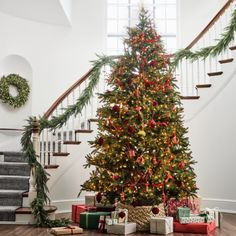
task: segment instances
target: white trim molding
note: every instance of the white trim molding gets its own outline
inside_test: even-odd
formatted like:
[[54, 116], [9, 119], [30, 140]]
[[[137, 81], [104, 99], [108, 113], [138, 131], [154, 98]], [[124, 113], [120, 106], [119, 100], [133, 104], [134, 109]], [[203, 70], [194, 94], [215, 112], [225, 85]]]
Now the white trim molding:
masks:
[[56, 214], [57, 213], [67, 213], [72, 211], [72, 205], [75, 204], [84, 204], [85, 202], [84, 198], [76, 198], [74, 199], [69, 199], [57, 200], [53, 200], [51, 203], [51, 204], [56, 206], [57, 208]]
[[232, 199], [228, 199], [210, 198], [202, 198], [202, 206], [200, 207], [205, 208], [203, 207], [213, 208], [218, 207], [221, 212], [231, 213], [235, 213], [236, 215], [236, 200]]

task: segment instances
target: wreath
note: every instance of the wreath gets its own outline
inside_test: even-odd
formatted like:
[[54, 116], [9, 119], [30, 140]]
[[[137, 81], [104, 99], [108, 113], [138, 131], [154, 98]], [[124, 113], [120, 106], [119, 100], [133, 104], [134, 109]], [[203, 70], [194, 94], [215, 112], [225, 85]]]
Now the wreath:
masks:
[[[30, 92], [30, 88], [26, 79], [16, 74], [9, 74], [7, 77], [3, 76], [0, 81], [0, 99], [5, 103], [9, 105], [15, 107], [13, 108], [18, 108], [25, 104], [28, 99], [29, 94]], [[18, 93], [16, 96], [12, 96], [10, 93], [10, 86], [14, 86], [16, 89]]]

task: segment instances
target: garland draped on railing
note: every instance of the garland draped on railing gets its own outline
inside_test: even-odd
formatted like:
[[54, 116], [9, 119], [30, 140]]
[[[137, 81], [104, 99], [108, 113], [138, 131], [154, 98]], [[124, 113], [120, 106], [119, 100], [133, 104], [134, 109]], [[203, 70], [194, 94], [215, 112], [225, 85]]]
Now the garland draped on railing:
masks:
[[[33, 119], [31, 116], [28, 121], [28, 125], [25, 126], [25, 130], [21, 139], [22, 148], [25, 155], [28, 159], [31, 168], [35, 168], [36, 186], [37, 196], [31, 205], [36, 222], [37, 225], [42, 226], [46, 226], [50, 227], [55, 226], [63, 226], [68, 224], [69, 220], [55, 220], [53, 221], [49, 219], [47, 214], [43, 207], [45, 203], [50, 201], [48, 195], [48, 191], [46, 183], [48, 178], [48, 174], [37, 160], [36, 154], [33, 148], [33, 144], [31, 140], [32, 131], [33, 125]], [[62, 127], [70, 117], [70, 116], [79, 114], [82, 110], [89, 102], [93, 94], [93, 90], [98, 83], [101, 72], [102, 67], [106, 65], [110, 65], [111, 67], [115, 65], [115, 60], [120, 56], [98, 56], [99, 60], [93, 61], [93, 67], [92, 72], [89, 77], [89, 84], [82, 93], [82, 94], [77, 100], [75, 104], [68, 107], [64, 112], [64, 113], [58, 116], [53, 116], [50, 121], [44, 117], [39, 118], [40, 128], [40, 133], [43, 129], [48, 128], [52, 130]], [[194, 52], [189, 49], [183, 49], [174, 54], [172, 63], [177, 66], [180, 61], [184, 59], [192, 59], [190, 60], [204, 59], [209, 56], [216, 56], [227, 48], [232, 40], [234, 40], [234, 33], [236, 30], [236, 8], [232, 14], [229, 26], [225, 28], [221, 38], [215, 46], [211, 46], [202, 48]]]
[[[34, 215], [37, 226], [46, 226], [50, 227], [59, 226], [63, 226], [68, 225], [69, 221], [65, 219], [59, 220], [50, 220], [44, 208], [44, 204], [50, 201], [48, 194], [48, 189], [46, 184], [48, 179], [48, 173], [44, 169], [42, 165], [37, 161], [37, 157], [31, 139], [32, 134], [33, 130], [33, 117], [28, 118], [28, 125], [25, 126], [23, 135], [21, 139], [22, 150], [25, 156], [28, 160], [31, 169], [34, 168], [35, 172], [36, 186], [36, 190], [37, 196], [34, 200], [31, 205], [32, 211]], [[44, 117], [39, 118], [40, 133], [43, 129], [48, 128], [52, 130], [62, 127], [66, 122], [70, 116], [75, 115], [81, 112], [84, 107], [88, 104], [93, 94], [94, 88], [98, 84], [101, 70], [104, 65], [114, 66], [116, 57], [112, 56], [108, 57], [104, 56], [99, 56], [99, 59], [97, 61], [93, 61], [93, 68], [89, 78], [89, 83], [88, 85], [77, 100], [76, 103], [68, 107], [62, 115], [52, 117], [50, 121]]]
[[189, 49], [181, 49], [174, 54], [173, 65], [177, 66], [181, 60], [186, 59], [190, 59], [193, 61], [200, 59], [204, 59], [208, 57], [209, 56], [213, 56], [213, 57], [218, 55], [222, 52], [226, 50], [229, 45], [234, 39], [234, 34], [236, 31], [236, 9], [232, 12], [230, 23], [227, 27], [225, 27], [224, 31], [221, 35], [221, 39], [217, 39], [218, 43], [216, 45], [212, 46], [204, 47], [194, 52], [193, 52]]

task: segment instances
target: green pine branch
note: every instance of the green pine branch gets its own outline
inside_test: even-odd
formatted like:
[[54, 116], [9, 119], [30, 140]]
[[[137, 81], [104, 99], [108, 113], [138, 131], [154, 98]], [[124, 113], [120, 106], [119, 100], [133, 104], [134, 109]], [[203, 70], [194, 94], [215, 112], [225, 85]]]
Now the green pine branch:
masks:
[[216, 56], [227, 49], [229, 45], [234, 39], [234, 34], [236, 30], [236, 8], [231, 15], [231, 19], [229, 25], [225, 28], [223, 33], [221, 35], [221, 39], [216, 41], [218, 41], [218, 43], [213, 46], [211, 46], [205, 47], [193, 52], [189, 49], [181, 49], [174, 54], [174, 58], [172, 63], [176, 66], [184, 59], [189, 59], [193, 61], [200, 59], [205, 59], [210, 56]]
[[[59, 220], [50, 220], [47, 213], [44, 208], [44, 204], [51, 201], [48, 195], [47, 181], [49, 176], [42, 166], [37, 160], [37, 157], [32, 143], [31, 138], [33, 131], [33, 126], [34, 118], [30, 117], [27, 121], [28, 125], [24, 126], [24, 131], [21, 140], [22, 150], [25, 156], [28, 160], [29, 166], [35, 170], [36, 187], [37, 195], [36, 199], [32, 202], [31, 206], [37, 226], [46, 226], [50, 227], [63, 226], [68, 225], [69, 221], [65, 219]], [[75, 104], [68, 107], [64, 112], [64, 113], [58, 116], [54, 116], [50, 121], [44, 117], [39, 118], [40, 132], [46, 128], [53, 130], [62, 127], [68, 120], [72, 115], [76, 115], [82, 112], [83, 108], [88, 104], [93, 95], [94, 88], [98, 84], [103, 66], [108, 65], [112, 67], [115, 65], [115, 60], [119, 57], [115, 56], [98, 56], [98, 60], [92, 62], [93, 66], [92, 72], [89, 78], [89, 83], [88, 85], [77, 100]]]

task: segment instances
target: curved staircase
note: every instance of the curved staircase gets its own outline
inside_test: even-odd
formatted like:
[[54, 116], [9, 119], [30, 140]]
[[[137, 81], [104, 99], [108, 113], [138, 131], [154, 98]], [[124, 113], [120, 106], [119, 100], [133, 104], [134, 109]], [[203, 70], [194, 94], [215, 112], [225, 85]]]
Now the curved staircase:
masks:
[[[107, 90], [104, 73], [102, 73], [100, 81], [94, 92], [94, 96], [91, 100], [89, 105], [85, 107], [80, 113], [70, 116], [68, 120], [60, 127], [55, 129], [48, 128], [41, 131], [39, 139], [39, 161], [51, 176], [48, 182], [48, 186], [52, 194], [56, 195], [59, 182], [61, 188], [63, 188], [65, 199], [68, 198], [67, 209], [75, 199], [70, 199], [70, 195], [76, 196], [79, 191], [75, 188], [73, 193], [68, 194], [68, 183], [72, 184], [66, 180], [70, 177], [70, 169], [77, 168], [78, 158], [83, 157], [90, 152], [87, 142], [96, 136], [96, 124], [98, 120], [96, 117], [96, 110], [100, 106], [97, 94]], [[192, 119], [198, 114], [214, 99], [233, 77], [231, 76], [235, 73], [236, 49], [235, 42], [231, 42], [230, 48], [220, 55], [210, 59], [193, 61], [189, 60], [183, 60], [180, 64], [176, 73], [176, 76], [180, 90], [183, 105], [187, 112], [186, 122]], [[23, 162], [21, 154], [5, 153], [1, 153], [0, 176], [0, 197], [1, 201], [0, 214], [0, 223], [7, 221], [17, 223], [27, 222], [33, 223], [32, 215], [27, 203], [28, 195], [26, 192], [29, 190], [29, 169], [26, 163]], [[49, 120], [62, 115], [75, 103], [88, 85], [88, 80], [93, 69], [87, 72], [87, 73], [60, 96], [43, 116]], [[220, 20], [222, 16], [226, 14], [230, 15], [235, 7], [235, 1], [228, 1], [208, 25], [187, 48], [197, 49], [207, 45], [202, 45], [201, 38], [204, 42], [207, 34], [215, 35], [214, 39], [218, 37], [215, 32], [210, 32]], [[82, 167], [85, 162], [84, 158], [80, 160], [79, 178], [73, 184], [81, 185], [89, 172]], [[49, 210], [54, 218], [55, 208], [50, 208]], [[14, 180], [10, 191], [10, 179]], [[27, 219], [24, 216], [21, 220], [22, 215], [30, 215]], [[221, 33], [224, 27], [220, 21], [221, 29]], [[24, 165], [24, 171], [20, 168]], [[212, 35], [212, 39], [210, 43], [214, 42]], [[60, 205], [59, 200], [57, 205]], [[54, 170], [58, 169], [61, 171]]]

